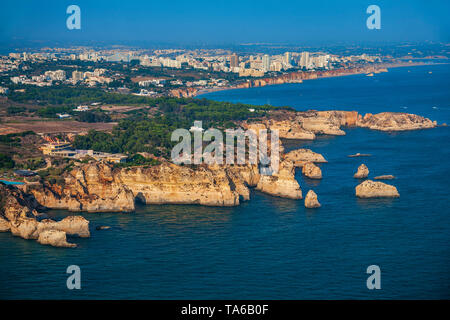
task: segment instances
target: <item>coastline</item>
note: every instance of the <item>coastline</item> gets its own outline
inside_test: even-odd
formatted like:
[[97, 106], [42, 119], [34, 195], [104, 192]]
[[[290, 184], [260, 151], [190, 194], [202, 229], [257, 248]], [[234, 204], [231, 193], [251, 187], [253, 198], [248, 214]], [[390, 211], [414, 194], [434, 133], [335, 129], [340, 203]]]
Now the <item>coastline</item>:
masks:
[[[429, 66], [435, 65], [450, 64], [448, 63], [439, 63], [431, 62], [427, 63], [423, 62], [417, 62], [413, 63], [393, 63], [381, 64], [376, 66], [371, 66], [367, 68], [362, 69], [358, 68], [354, 69], [343, 69], [354, 72], [333, 74], [325, 73], [327, 74], [318, 73], [320, 74], [315, 73], [313, 77], [305, 78], [298, 81], [289, 81], [278, 83], [269, 83], [264, 85], [250, 86], [238, 86], [220, 87], [199, 90], [192, 95], [192, 97], [197, 98], [205, 98], [200, 96], [214, 92], [240, 89], [244, 89], [267, 86], [284, 84], [291, 83], [301, 83], [307, 80], [313, 80], [323, 78], [331, 78], [348, 76], [364, 74], [374, 72], [373, 70], [377, 70], [376, 73], [387, 72], [389, 71], [389, 69], [406, 67]], [[269, 78], [255, 79], [250, 81], [255, 81], [269, 79], [277, 79], [280, 77]], [[382, 69], [383, 71], [377, 71]]]

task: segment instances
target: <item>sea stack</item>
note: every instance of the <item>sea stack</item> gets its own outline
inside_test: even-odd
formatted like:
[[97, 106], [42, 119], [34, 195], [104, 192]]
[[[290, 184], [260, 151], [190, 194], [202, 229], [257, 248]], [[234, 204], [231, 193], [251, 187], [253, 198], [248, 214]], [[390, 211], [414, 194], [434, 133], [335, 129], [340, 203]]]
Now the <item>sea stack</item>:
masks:
[[262, 175], [255, 189], [271, 195], [287, 198], [294, 199], [302, 199], [302, 192], [300, 186], [296, 180], [294, 175], [295, 169], [294, 165], [292, 161], [285, 160], [280, 163], [280, 167], [278, 173], [271, 175]]
[[356, 173], [354, 174], [354, 178], [361, 179], [367, 178], [369, 174], [369, 170], [365, 164], [361, 164], [358, 168]]
[[313, 163], [312, 162], [308, 162], [304, 164], [302, 168], [302, 174], [311, 179], [322, 179], [322, 172], [320, 168]]
[[360, 184], [355, 188], [356, 196], [360, 198], [367, 198], [390, 197], [400, 197], [399, 193], [396, 187], [391, 185], [380, 182], [376, 182], [371, 180], [366, 180]]
[[293, 161], [295, 166], [298, 167], [302, 167], [305, 163], [309, 162], [318, 163], [326, 163], [327, 161], [324, 157], [324, 156], [318, 153], [311, 151], [313, 150], [302, 148], [304, 149], [301, 149], [293, 150], [286, 154], [285, 155], [284, 159]]
[[309, 190], [305, 198], [305, 207], [308, 208], [317, 208], [321, 206], [319, 202], [318, 203], [317, 195], [313, 190]]

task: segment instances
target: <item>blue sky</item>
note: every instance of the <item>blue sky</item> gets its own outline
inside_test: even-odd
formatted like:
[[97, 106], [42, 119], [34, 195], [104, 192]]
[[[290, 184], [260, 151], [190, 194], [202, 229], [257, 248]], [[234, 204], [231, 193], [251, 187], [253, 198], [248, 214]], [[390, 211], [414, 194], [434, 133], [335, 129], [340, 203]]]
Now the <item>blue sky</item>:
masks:
[[[199, 0], [185, 1], [176, 0], [118, 1], [53, 0], [25, 1], [3, 1], [0, 16], [0, 41], [5, 42], [13, 40], [75, 41], [102, 41], [107, 42], [144, 40], [149, 41], [190, 44], [201, 43], [205, 44], [271, 42], [304, 44], [315, 41], [326, 42], [359, 41], [442, 41], [446, 42], [450, 40], [450, 1], [435, 1], [400, 0], [380, 1], [349, 0], [333, 1], [309, 0], [248, 1], [244, 0], [210, 1]], [[81, 9], [82, 29], [69, 31], [66, 27], [66, 8], [72, 4], [79, 5]], [[366, 26], [366, 8], [373, 3], [381, 7], [381, 30], [368, 30]]]

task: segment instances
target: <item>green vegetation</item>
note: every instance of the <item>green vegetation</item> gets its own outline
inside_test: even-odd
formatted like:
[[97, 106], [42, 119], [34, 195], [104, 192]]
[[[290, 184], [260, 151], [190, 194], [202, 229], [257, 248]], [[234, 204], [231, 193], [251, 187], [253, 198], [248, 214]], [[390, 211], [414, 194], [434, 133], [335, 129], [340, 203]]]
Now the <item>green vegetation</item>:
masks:
[[35, 135], [35, 132], [31, 131], [23, 131], [25, 132], [7, 134], [5, 135], [0, 135], [0, 143], [7, 144], [10, 146], [16, 146], [20, 145], [20, 137], [24, 137], [28, 135]]
[[[46, 106], [50, 105], [59, 106], [55, 108], [71, 108], [81, 104], [84, 104], [97, 102], [105, 104], [117, 104], [138, 105], [151, 103], [153, 100], [150, 98], [139, 96], [115, 93], [107, 92], [98, 88], [74, 87], [64, 86], [59, 86], [44, 87], [26, 86], [25, 92], [20, 92], [12, 90], [8, 97], [12, 101], [23, 103], [27, 102], [31, 103], [35, 103], [39, 105]], [[67, 109], [63, 109], [60, 111], [70, 111]]]
[[39, 109], [38, 108], [37, 114], [42, 117], [51, 118], [56, 118], [58, 113], [62, 113], [60, 114], [66, 113], [72, 110], [72, 108], [67, 106], [59, 106], [55, 107], [53, 106], [50, 106]]
[[65, 181], [63, 177], [62, 177], [64, 172], [72, 170], [74, 165], [72, 161], [66, 165], [57, 167], [51, 167], [44, 170], [39, 171], [38, 174], [42, 179], [47, 181], [53, 184], [57, 183], [58, 184], [63, 185]]
[[126, 119], [120, 120], [111, 133], [91, 131], [86, 135], [76, 137], [73, 144], [74, 148], [116, 153], [124, 153], [131, 155], [141, 152], [146, 152], [159, 156], [168, 157], [171, 148], [177, 143], [171, 141], [171, 135], [174, 130], [181, 128], [189, 129], [197, 121], [202, 121], [203, 128], [216, 128], [220, 130], [236, 127], [236, 123], [243, 120], [254, 120], [265, 116], [268, 111], [280, 109], [293, 110], [287, 107], [256, 106], [239, 103], [219, 102], [205, 99], [185, 98], [152, 98], [140, 96], [107, 92], [99, 88], [94, 88], [58, 86], [38, 88], [27, 85], [26, 92], [13, 91], [9, 99], [19, 102], [34, 102], [46, 106], [36, 111], [41, 117], [56, 117], [56, 113], [72, 113], [77, 120], [87, 122], [106, 122], [111, 121], [110, 116], [99, 109], [76, 113], [72, 110], [75, 105], [97, 103], [115, 105], [132, 105], [150, 107], [128, 112]]
[[25, 107], [11, 106], [7, 108], [7, 114], [10, 115], [19, 115], [24, 113], [28, 110]]
[[[160, 156], [168, 156], [169, 150], [176, 143], [171, 141], [171, 135], [174, 130], [181, 128], [189, 129], [196, 120], [201, 120], [204, 129], [214, 127], [220, 129], [235, 127], [235, 121], [264, 117], [267, 111], [281, 108], [266, 106], [254, 106], [213, 101], [202, 99], [186, 99], [161, 98], [152, 100], [152, 104], [157, 107], [160, 113], [151, 117], [146, 114], [135, 114], [126, 119], [120, 121], [111, 134], [103, 132], [91, 131], [86, 136], [77, 136], [73, 144], [76, 149], [92, 149], [96, 151], [133, 154], [140, 152], [148, 152]], [[251, 113], [250, 109], [256, 109]]]
[[20, 166], [24, 169], [29, 170], [35, 170], [40, 168], [45, 167], [46, 163], [44, 159], [41, 157], [35, 157], [37, 158], [32, 158], [26, 159], [24, 163]]
[[85, 112], [79, 112], [78, 116], [76, 118], [78, 121], [83, 122], [95, 123], [96, 122], [111, 122], [111, 117], [103, 112], [83, 111]]
[[115, 167], [122, 167], [141, 166], [152, 166], [160, 164], [159, 160], [153, 159], [149, 159], [139, 154], [135, 154], [126, 161], [128, 162], [115, 164]]
[[0, 168], [10, 169], [14, 168], [15, 163], [14, 162], [12, 158], [8, 155], [4, 154], [0, 154]]

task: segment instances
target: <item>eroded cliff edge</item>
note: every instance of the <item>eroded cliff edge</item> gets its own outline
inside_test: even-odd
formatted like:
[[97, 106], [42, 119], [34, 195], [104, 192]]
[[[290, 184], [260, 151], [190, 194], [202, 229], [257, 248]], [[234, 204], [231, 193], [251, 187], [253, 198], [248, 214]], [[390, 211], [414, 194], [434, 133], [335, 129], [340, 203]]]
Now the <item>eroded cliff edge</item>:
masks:
[[13, 235], [21, 237], [25, 239], [35, 239], [42, 244], [46, 244], [59, 247], [74, 247], [77, 245], [67, 242], [66, 235], [76, 235], [80, 237], [90, 237], [89, 226], [89, 221], [80, 216], [69, 216], [57, 222], [50, 219], [41, 219], [41, 215], [38, 210], [43, 209], [33, 196], [25, 193], [18, 188], [0, 183], [0, 199], [1, 203], [0, 210], [0, 232], [5, 232], [10, 231]]
[[268, 179], [262, 178], [256, 165], [214, 166], [201, 165], [197, 166], [181, 166], [168, 162], [164, 162], [159, 165], [150, 167], [114, 168], [108, 164], [100, 162], [93, 162], [86, 164], [81, 164], [63, 176], [64, 184], [50, 184], [46, 181], [42, 184], [24, 186], [24, 191], [33, 195], [40, 204], [49, 208], [66, 209], [72, 211], [110, 212], [130, 212], [135, 210], [135, 204], [136, 200], [146, 204], [197, 204], [211, 206], [236, 206], [243, 200], [250, 200], [250, 187], [256, 187], [263, 192], [278, 196], [296, 199], [301, 199], [301, 189], [295, 178], [294, 166], [291, 161], [286, 160], [280, 165], [281, 169], [279, 173], [272, 176]]
[[243, 122], [242, 126], [247, 129], [259, 130], [262, 129], [278, 130], [280, 138], [289, 139], [314, 140], [317, 135], [345, 135], [344, 127], [359, 127], [383, 131], [402, 131], [433, 128], [437, 126], [437, 122], [421, 116], [413, 114], [392, 112], [384, 112], [376, 114], [367, 113], [363, 116], [356, 111], [319, 111], [311, 110], [309, 111], [296, 112], [276, 111], [271, 113], [270, 116], [258, 122]]

